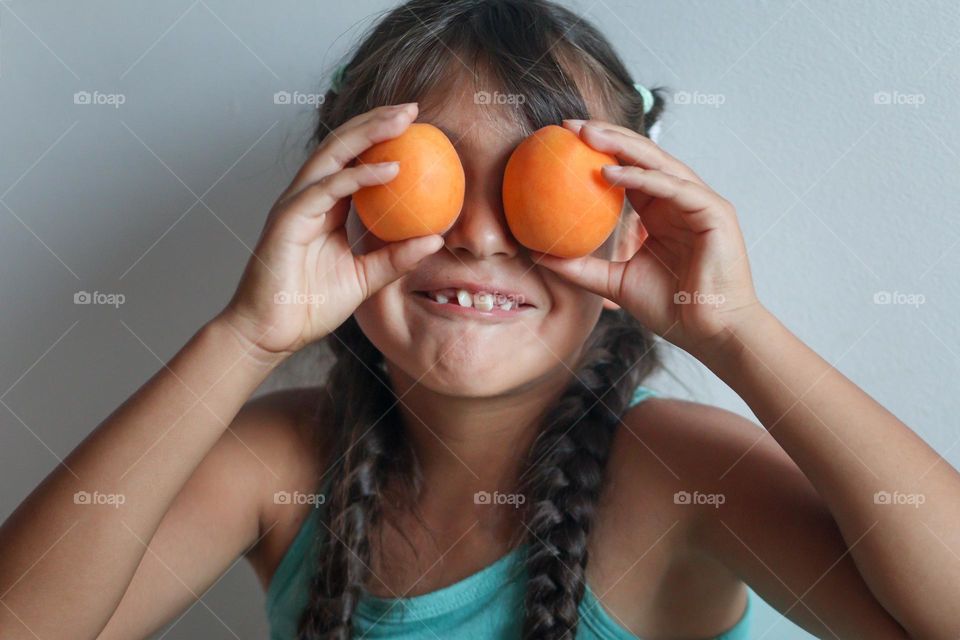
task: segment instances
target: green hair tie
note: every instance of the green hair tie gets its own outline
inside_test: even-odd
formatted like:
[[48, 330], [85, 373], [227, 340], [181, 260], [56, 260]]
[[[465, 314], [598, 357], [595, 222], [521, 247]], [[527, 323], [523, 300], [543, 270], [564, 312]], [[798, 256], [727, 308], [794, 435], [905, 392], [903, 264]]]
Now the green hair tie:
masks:
[[335, 72], [333, 78], [331, 82], [331, 90], [336, 93], [339, 93], [342, 87], [347, 65], [343, 63]]
[[646, 115], [651, 111], [654, 105], [655, 101], [653, 94], [650, 90], [640, 83], [634, 83], [633, 86], [638, 93], [640, 94], [643, 101], [643, 113]]

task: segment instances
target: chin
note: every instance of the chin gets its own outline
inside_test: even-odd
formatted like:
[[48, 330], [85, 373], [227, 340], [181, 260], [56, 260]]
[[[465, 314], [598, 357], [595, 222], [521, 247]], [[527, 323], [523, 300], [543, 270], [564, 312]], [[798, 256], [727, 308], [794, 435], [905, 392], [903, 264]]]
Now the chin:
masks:
[[567, 371], [555, 357], [548, 356], [531, 346], [509, 349], [507, 344], [495, 346], [472, 343], [466, 338], [446, 351], [438, 351], [432, 348], [408, 350], [398, 349], [395, 355], [388, 344], [383, 351], [394, 373], [399, 373], [408, 380], [435, 393], [458, 397], [492, 397], [512, 394], [534, 385], [541, 380], [556, 375], [559, 370]]

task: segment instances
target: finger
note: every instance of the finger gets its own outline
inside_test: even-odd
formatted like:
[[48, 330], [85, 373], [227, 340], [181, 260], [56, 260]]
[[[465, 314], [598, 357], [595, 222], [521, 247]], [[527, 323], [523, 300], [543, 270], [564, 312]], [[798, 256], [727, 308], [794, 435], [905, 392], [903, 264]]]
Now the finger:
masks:
[[[721, 225], [730, 206], [723, 198], [705, 186], [656, 170], [645, 170], [635, 167], [628, 167], [605, 165], [602, 170], [604, 177], [610, 182], [629, 190], [635, 190], [652, 197], [670, 201], [681, 214], [680, 219], [689, 226], [691, 230], [698, 233], [717, 228]], [[655, 217], [650, 215], [650, 205], [636, 211], [646, 227], [649, 220], [648, 228], [652, 233], [657, 227]]]
[[[289, 200], [282, 216], [287, 217], [301, 216], [311, 218], [317, 218], [326, 214], [342, 199], [352, 195], [363, 187], [389, 183], [399, 174], [399, 162], [387, 162], [350, 167], [325, 177], [301, 191]], [[342, 216], [326, 216], [320, 231], [325, 233], [343, 224]]]
[[596, 120], [591, 120], [579, 125], [573, 125], [569, 127], [594, 149], [617, 156], [621, 160], [628, 164], [661, 171], [698, 183], [703, 183], [699, 176], [690, 168], [672, 156], [647, 137], [627, 128]]
[[365, 300], [388, 284], [412, 270], [426, 257], [440, 250], [445, 243], [441, 235], [429, 235], [391, 243], [372, 252], [356, 256]]
[[291, 184], [284, 193], [284, 197], [297, 193], [318, 180], [341, 170], [365, 150], [378, 143], [401, 135], [417, 117], [418, 111], [417, 103], [380, 107], [355, 117], [329, 133], [298, 172]]
[[[671, 223], [662, 224], [670, 230], [665, 235], [658, 232], [650, 234], [645, 242], [656, 240], [663, 245], [673, 254], [677, 256], [682, 257], [689, 255], [693, 248], [695, 235], [688, 227], [678, 231]], [[661, 214], [655, 214], [661, 220], [666, 220], [668, 216]]]
[[616, 262], [592, 256], [588, 256], [572, 259], [567, 259], [532, 251], [531, 255], [537, 264], [547, 268], [573, 283], [591, 292], [615, 302], [619, 303], [621, 279], [624, 271], [625, 262]]
[[683, 215], [675, 211], [674, 206], [670, 202], [657, 199], [635, 190], [629, 190], [626, 195], [635, 212], [643, 211], [642, 215], [636, 214], [640, 220], [642, 229], [649, 235], [657, 238], [669, 247], [672, 251], [680, 253], [682, 249], [688, 249], [693, 247], [696, 235], [683, 219]]
[[625, 280], [628, 274], [633, 282], [639, 282], [642, 288], [646, 282], [669, 280], [678, 280], [681, 269], [682, 259], [655, 238], [650, 237], [630, 260], [624, 262], [610, 261], [592, 256], [574, 259], [566, 259], [535, 252], [530, 252], [537, 264], [546, 267], [568, 281], [621, 306], [626, 303], [625, 297], [630, 293], [636, 298], [638, 291], [625, 292]]
[[[668, 154], [649, 139], [624, 127], [597, 120], [565, 120], [564, 125], [579, 136], [589, 145], [597, 150], [614, 155], [623, 163], [648, 169], [663, 170], [679, 177], [700, 181], [694, 172]], [[630, 200], [635, 210], [639, 211], [644, 208], [653, 200], [652, 196], [635, 193]]]

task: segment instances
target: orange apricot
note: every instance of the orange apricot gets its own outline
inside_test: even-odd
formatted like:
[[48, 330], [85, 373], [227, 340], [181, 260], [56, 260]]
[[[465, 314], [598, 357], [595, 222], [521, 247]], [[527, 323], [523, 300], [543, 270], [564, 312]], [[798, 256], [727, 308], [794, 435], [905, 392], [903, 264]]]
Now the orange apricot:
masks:
[[374, 235], [385, 241], [396, 241], [420, 236], [443, 233], [451, 227], [462, 209], [465, 190], [465, 174], [456, 149], [444, 133], [432, 125], [424, 123], [413, 123], [398, 137], [378, 143], [358, 156], [358, 164], [400, 161], [398, 175], [386, 184], [363, 187], [353, 195], [353, 201], [361, 221]]
[[529, 249], [565, 258], [581, 257], [590, 254], [604, 243], [616, 226], [623, 207], [625, 189], [611, 185], [601, 176], [601, 166], [618, 163], [615, 157], [593, 149], [568, 129], [553, 124], [536, 131], [519, 144], [509, 158], [504, 174], [502, 197], [507, 223], [515, 239]]

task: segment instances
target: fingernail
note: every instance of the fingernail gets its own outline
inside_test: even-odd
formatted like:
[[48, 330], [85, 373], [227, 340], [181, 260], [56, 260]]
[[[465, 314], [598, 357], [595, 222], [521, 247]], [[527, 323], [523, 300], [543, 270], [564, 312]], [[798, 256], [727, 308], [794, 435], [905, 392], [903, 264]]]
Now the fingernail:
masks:
[[614, 175], [618, 175], [622, 173], [624, 169], [624, 167], [620, 165], [602, 165], [602, 169], [607, 171], [609, 173], [613, 173]]
[[578, 126], [582, 126], [586, 121], [587, 120], [577, 119], [565, 119], [563, 122], [572, 124]]
[[387, 162], [378, 163], [374, 166], [378, 169], [382, 169], [387, 171], [391, 171], [395, 170], [399, 168], [399, 161], [391, 161]]

